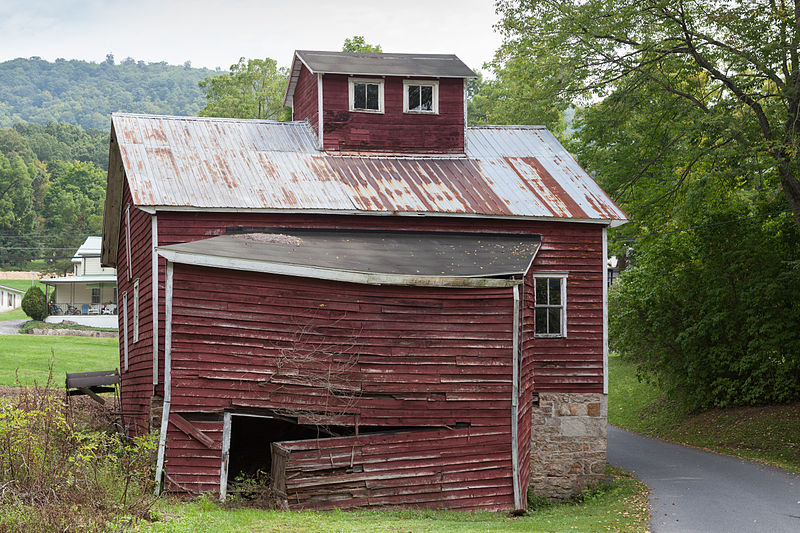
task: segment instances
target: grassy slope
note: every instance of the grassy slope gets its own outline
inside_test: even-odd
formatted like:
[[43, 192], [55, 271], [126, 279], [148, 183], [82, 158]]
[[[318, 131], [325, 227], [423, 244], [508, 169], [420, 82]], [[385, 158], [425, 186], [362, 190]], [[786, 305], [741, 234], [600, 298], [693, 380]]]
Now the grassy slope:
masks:
[[768, 463], [800, 473], [800, 403], [786, 405], [716, 409], [694, 414], [685, 412], [677, 402], [664, 399], [658, 387], [637, 381], [634, 367], [619, 357], [611, 356], [609, 360], [609, 423], [652, 436]]
[[118, 339], [83, 337], [16, 335], [0, 335], [0, 385], [32, 385], [34, 381], [42, 384], [47, 381], [52, 349], [53, 359], [53, 370], [54, 386], [59, 387], [63, 382], [65, 372], [108, 370], [119, 367]]
[[209, 532], [268, 531], [302, 533], [328, 533], [345, 531], [355, 533], [410, 532], [416, 533], [449, 532], [469, 533], [478, 532], [647, 531], [648, 512], [646, 487], [633, 479], [615, 470], [616, 480], [611, 484], [590, 494], [582, 504], [570, 503], [547, 506], [524, 517], [514, 518], [502, 513], [474, 513], [424, 510], [418, 511], [286, 512], [261, 510], [249, 508], [228, 508], [204, 499], [186, 503], [163, 502], [157, 507], [163, 519], [151, 524], [139, 524], [139, 531], [172, 532]]

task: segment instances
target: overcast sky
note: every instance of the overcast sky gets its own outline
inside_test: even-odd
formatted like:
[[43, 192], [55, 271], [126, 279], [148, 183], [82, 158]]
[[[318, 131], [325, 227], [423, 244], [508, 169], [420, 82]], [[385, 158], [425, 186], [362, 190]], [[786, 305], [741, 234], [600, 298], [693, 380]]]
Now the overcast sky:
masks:
[[493, 0], [406, 0], [402, 2], [385, 2], [381, 0], [296, 0], [292, 1], [256, 0], [0, 0], [0, 61], [21, 57], [39, 56], [50, 61], [60, 58], [101, 62], [108, 53], [113, 53], [117, 62], [129, 57], [148, 62], [166, 61], [171, 64], [182, 64], [188, 60], [193, 66], [226, 69], [240, 57], [255, 58], [271, 57], [283, 66], [289, 66], [293, 49], [341, 50], [344, 38], [362, 34], [368, 43], [381, 45], [385, 52], [455, 53], [472, 68], [479, 68], [492, 57], [501, 40], [492, 27], [497, 21]]

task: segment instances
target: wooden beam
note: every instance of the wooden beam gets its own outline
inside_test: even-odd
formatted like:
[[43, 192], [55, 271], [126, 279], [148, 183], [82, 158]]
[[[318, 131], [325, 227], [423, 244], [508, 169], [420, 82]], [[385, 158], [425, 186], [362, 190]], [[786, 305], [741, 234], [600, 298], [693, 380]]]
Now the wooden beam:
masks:
[[208, 448], [215, 449], [215, 441], [203, 433], [179, 414], [172, 414], [169, 420], [173, 425], [187, 435], [195, 439]]

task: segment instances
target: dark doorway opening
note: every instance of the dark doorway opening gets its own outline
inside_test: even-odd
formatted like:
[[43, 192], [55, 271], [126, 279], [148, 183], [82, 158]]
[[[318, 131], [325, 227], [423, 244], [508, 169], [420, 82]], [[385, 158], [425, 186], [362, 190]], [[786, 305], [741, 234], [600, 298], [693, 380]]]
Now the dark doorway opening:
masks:
[[271, 460], [270, 443], [279, 441], [309, 439], [320, 436], [318, 429], [313, 426], [304, 426], [282, 419], [259, 416], [235, 415], [231, 417], [231, 434], [228, 469], [228, 481], [232, 482], [238, 477], [255, 477], [260, 470], [269, 475], [271, 467]]

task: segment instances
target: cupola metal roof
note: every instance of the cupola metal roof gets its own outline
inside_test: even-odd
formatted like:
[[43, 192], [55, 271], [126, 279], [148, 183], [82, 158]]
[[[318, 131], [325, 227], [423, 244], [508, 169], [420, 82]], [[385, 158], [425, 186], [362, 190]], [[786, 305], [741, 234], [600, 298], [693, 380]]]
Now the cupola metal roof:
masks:
[[370, 53], [298, 50], [294, 54], [290, 76], [284, 100], [284, 105], [292, 105], [294, 90], [303, 64], [314, 74], [337, 74], [371, 76], [432, 77], [441, 78], [477, 78], [476, 74], [455, 55], [449, 54]]

